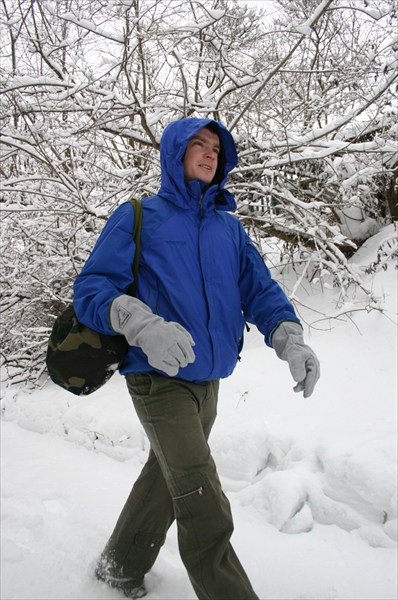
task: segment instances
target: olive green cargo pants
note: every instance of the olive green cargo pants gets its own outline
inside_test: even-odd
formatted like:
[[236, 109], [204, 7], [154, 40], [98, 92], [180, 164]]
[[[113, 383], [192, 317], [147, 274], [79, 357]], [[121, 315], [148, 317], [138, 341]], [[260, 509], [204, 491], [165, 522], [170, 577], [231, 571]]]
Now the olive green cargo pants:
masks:
[[257, 598], [248, 578], [229, 541], [234, 528], [229, 503], [222, 490], [207, 441], [216, 416], [219, 381], [196, 384], [151, 373], [127, 375], [126, 380], [136, 411], [151, 444], [149, 457], [129, 496], [102, 556], [102, 563], [107, 562], [107, 569], [110, 576], [136, 579], [138, 584], [153, 565], [172, 522], [176, 518], [180, 554], [196, 594], [200, 600], [251, 600]]

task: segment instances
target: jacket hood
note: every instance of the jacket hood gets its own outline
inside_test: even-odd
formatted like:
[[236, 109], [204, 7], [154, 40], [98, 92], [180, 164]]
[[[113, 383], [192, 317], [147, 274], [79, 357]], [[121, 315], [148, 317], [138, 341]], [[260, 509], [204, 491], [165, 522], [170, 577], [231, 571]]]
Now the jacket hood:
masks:
[[[224, 189], [229, 172], [235, 167], [238, 161], [235, 143], [231, 134], [224, 125], [211, 119], [193, 118], [186, 118], [171, 122], [165, 129], [160, 140], [161, 184], [159, 195], [164, 197], [183, 208], [189, 208], [194, 200], [198, 200], [203, 193], [202, 204], [205, 211], [210, 210], [215, 204], [218, 209], [231, 210], [236, 210], [235, 201], [231, 193]], [[185, 181], [184, 174], [183, 158], [185, 153], [188, 141], [201, 129], [211, 123], [216, 127], [220, 139], [221, 149], [219, 157], [219, 162], [216, 174], [211, 184], [207, 186], [198, 180]]]

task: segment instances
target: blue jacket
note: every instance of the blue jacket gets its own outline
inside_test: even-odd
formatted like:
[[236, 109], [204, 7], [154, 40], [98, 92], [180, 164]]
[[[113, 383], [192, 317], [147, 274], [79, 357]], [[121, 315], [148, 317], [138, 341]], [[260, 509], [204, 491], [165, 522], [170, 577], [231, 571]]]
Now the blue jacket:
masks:
[[[234, 371], [242, 341], [245, 321], [255, 324], [265, 337], [266, 344], [270, 345], [270, 335], [280, 322], [287, 320], [299, 322], [292, 305], [277, 282], [273, 280], [267, 267], [237, 218], [228, 212], [236, 209], [234, 198], [224, 187], [228, 174], [238, 161], [233, 137], [222, 124], [206, 119], [189, 118], [173, 122], [164, 131], [160, 145], [160, 156], [162, 172], [161, 186], [157, 195], [142, 200], [143, 218], [137, 297], [166, 320], [178, 322], [190, 332], [195, 342], [195, 362], [180, 370], [177, 377], [191, 381], [203, 381], [226, 377]], [[109, 319], [110, 305], [114, 298], [126, 292], [132, 281], [132, 266], [135, 247], [132, 237], [134, 213], [131, 203], [127, 202], [116, 209], [107, 222], [90, 256], [74, 283], [74, 306], [79, 320], [97, 331], [114, 335]], [[206, 188], [200, 180], [185, 181], [182, 160], [188, 140], [211, 121], [218, 127], [222, 148], [215, 183]], [[120, 369], [121, 374], [153, 370], [141, 349], [131, 346]]]

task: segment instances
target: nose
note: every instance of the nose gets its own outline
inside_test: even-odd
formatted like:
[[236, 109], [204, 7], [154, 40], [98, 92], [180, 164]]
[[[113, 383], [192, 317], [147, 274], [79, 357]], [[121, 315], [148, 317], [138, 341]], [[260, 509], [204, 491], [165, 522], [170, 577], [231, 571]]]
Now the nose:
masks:
[[211, 147], [207, 148], [205, 155], [212, 160], [216, 160], [218, 155], [216, 151], [212, 148]]

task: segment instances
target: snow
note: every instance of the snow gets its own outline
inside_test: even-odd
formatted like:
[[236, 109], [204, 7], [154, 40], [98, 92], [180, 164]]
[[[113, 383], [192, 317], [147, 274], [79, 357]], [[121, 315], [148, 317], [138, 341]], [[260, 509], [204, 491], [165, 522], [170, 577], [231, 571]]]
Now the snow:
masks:
[[47, 77], [16, 76], [12, 78], [10, 84], [4, 92], [13, 90], [18, 89], [22, 87], [37, 86], [47, 86], [64, 87], [69, 85], [68, 83], [57, 78]]
[[293, 30], [306, 36], [311, 36], [312, 32], [312, 31], [311, 27], [305, 24], [295, 24], [297, 25], [293, 25], [292, 28]]
[[[293, 393], [288, 367], [273, 355], [254, 328], [247, 334], [242, 360], [232, 377], [222, 382], [218, 417], [209, 441], [236, 521], [232, 542], [261, 599], [392, 599], [397, 597], [396, 357], [396, 271], [390, 266], [368, 275], [366, 283], [380, 299], [381, 310], [368, 311], [358, 292], [346, 306], [339, 305], [339, 291], [332, 288], [323, 295], [304, 281], [295, 292], [308, 343], [316, 350], [321, 362], [322, 376], [311, 399]], [[88, 398], [76, 398], [50, 384], [31, 394], [15, 389], [3, 390], [2, 459], [2, 599], [118, 599], [122, 595], [93, 579], [93, 566], [108, 537], [132, 485], [145, 460], [149, 446], [133, 409], [122, 377], [116, 374], [106, 386]], [[195, 598], [178, 553], [176, 530], [173, 526], [152, 572], [147, 576], [148, 600]], [[386, 228], [365, 243], [350, 261], [357, 271], [376, 259], [379, 245], [394, 238], [394, 228]], [[288, 275], [281, 280], [288, 290], [293, 288], [296, 280]], [[333, 312], [340, 314], [336, 320], [326, 317]]]
[[65, 13], [59, 16], [65, 20], [73, 23], [80, 27], [81, 27], [97, 34], [109, 40], [120, 43], [123, 43], [124, 39], [123, 35], [119, 35], [114, 32], [110, 30], [106, 30], [103, 28], [95, 25], [91, 20], [87, 19], [78, 19], [71, 13]]

